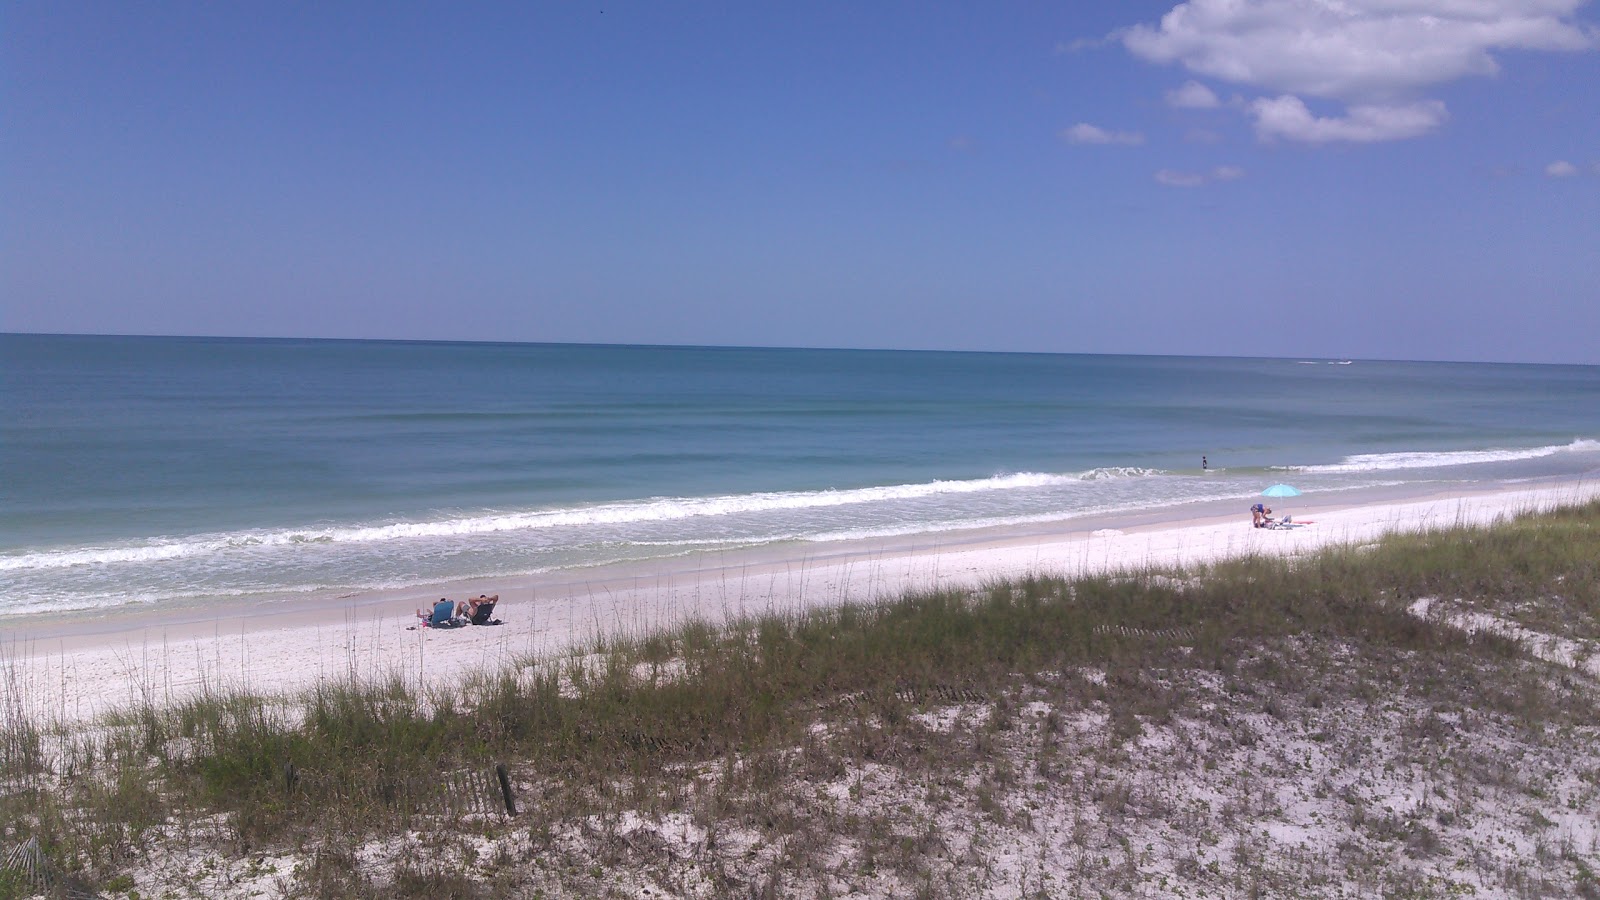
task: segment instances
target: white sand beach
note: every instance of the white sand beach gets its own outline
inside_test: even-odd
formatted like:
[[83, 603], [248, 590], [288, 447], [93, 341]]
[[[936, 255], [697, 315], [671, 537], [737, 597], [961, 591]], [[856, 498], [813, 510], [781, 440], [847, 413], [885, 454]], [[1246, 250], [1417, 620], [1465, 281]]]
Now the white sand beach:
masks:
[[[202, 609], [147, 609], [96, 618], [20, 619], [7, 623], [0, 664], [20, 713], [48, 720], [81, 720], [135, 701], [178, 701], [199, 691], [238, 688], [264, 693], [299, 691], [327, 678], [402, 676], [420, 684], [568, 651], [601, 634], [641, 634], [694, 617], [709, 619], [865, 601], [928, 588], [971, 589], [995, 580], [1031, 575], [1074, 575], [1139, 567], [1189, 565], [1249, 554], [1296, 555], [1330, 545], [1363, 543], [1388, 533], [1480, 522], [1600, 498], [1600, 482], [1585, 480], [1535, 486], [1495, 485], [1483, 490], [1387, 500], [1368, 496], [1298, 497], [1278, 509], [1314, 523], [1291, 530], [1254, 530], [1241, 506], [1130, 514], [1025, 528], [921, 536], [914, 540], [795, 545], [522, 578], [503, 582], [436, 585], [383, 594]], [[443, 630], [415, 629], [413, 610], [442, 595], [453, 598], [499, 593], [501, 626]]]

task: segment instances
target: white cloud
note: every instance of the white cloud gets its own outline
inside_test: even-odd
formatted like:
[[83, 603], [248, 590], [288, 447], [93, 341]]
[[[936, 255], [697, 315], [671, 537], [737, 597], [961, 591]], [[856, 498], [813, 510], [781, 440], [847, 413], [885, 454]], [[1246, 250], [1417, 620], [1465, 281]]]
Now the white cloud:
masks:
[[1579, 172], [1578, 168], [1570, 162], [1563, 160], [1559, 160], [1550, 163], [1545, 168], [1545, 174], [1550, 177], [1557, 178], [1566, 178], [1576, 176]]
[[1348, 100], [1376, 99], [1475, 74], [1491, 74], [1498, 70], [1491, 50], [1580, 50], [1593, 48], [1596, 40], [1571, 19], [1584, 0], [1190, 0], [1168, 11], [1157, 28], [1139, 24], [1120, 33], [1125, 46], [1140, 57], [1158, 62], [1178, 62], [1198, 74], [1270, 90]]
[[1190, 172], [1163, 168], [1155, 173], [1154, 178], [1158, 183], [1168, 186], [1190, 188], [1203, 186], [1209, 183], [1233, 181], [1244, 177], [1244, 169], [1232, 166], [1219, 166], [1208, 172]]
[[1088, 123], [1079, 123], [1061, 131], [1061, 137], [1069, 143], [1076, 144], [1107, 145], [1113, 144], [1122, 145], [1140, 145], [1145, 140], [1142, 134], [1135, 132], [1112, 132]]
[[[1494, 54], [1501, 51], [1582, 51], [1597, 48], [1600, 33], [1577, 22], [1575, 13], [1588, 0], [1188, 0], [1172, 8], [1157, 25], [1138, 24], [1115, 35], [1132, 54], [1154, 63], [1178, 63], [1194, 74], [1281, 95], [1276, 102], [1312, 96], [1352, 104], [1347, 116], [1325, 120], [1290, 115], [1288, 127], [1276, 129], [1271, 118], [1264, 133], [1293, 139], [1374, 141], [1418, 136], [1445, 121], [1442, 104], [1417, 102], [1422, 89], [1474, 75], [1494, 75], [1499, 69]], [[1296, 113], [1286, 106], [1265, 112]], [[1262, 128], [1257, 100], [1258, 130]]]
[[1206, 109], [1219, 107], [1220, 102], [1215, 93], [1204, 85], [1196, 81], [1190, 80], [1181, 87], [1168, 92], [1165, 96], [1167, 103], [1171, 106], [1179, 108]]
[[1279, 138], [1318, 144], [1335, 141], [1374, 142], [1415, 137], [1432, 130], [1448, 118], [1444, 103], [1437, 101], [1425, 101], [1397, 106], [1367, 105], [1348, 107], [1345, 117], [1316, 117], [1299, 98], [1289, 95], [1255, 100], [1248, 109], [1255, 119], [1257, 135], [1264, 140]]

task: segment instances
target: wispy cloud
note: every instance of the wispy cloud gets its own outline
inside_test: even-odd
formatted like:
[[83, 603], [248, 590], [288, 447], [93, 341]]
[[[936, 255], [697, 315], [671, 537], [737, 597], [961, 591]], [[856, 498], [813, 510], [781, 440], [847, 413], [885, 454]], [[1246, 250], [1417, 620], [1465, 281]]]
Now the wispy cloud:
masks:
[[[1279, 95], [1246, 105], [1256, 117], [1260, 136], [1312, 142], [1397, 140], [1426, 134], [1447, 120], [1443, 103], [1418, 97], [1424, 89], [1472, 75], [1494, 75], [1500, 67], [1493, 54], [1503, 51], [1587, 52], [1600, 45], [1599, 33], [1575, 20], [1586, 0], [1189, 0], [1174, 7], [1155, 25], [1140, 24], [1116, 33], [1129, 52], [1150, 62], [1179, 65], [1198, 75]], [[1349, 105], [1344, 115], [1314, 117], [1301, 98], [1313, 97]], [[1167, 97], [1204, 100], [1186, 85]]]
[[1313, 115], [1304, 102], [1292, 95], [1255, 100], [1248, 109], [1254, 117], [1258, 136], [1265, 140], [1280, 138], [1308, 143], [1349, 142], [1376, 142], [1416, 137], [1432, 130], [1448, 118], [1444, 103], [1432, 100], [1403, 105], [1365, 105], [1348, 107], [1344, 116], [1320, 117]]
[[1102, 38], [1080, 38], [1069, 41], [1058, 41], [1054, 46], [1054, 52], [1059, 55], [1069, 54], [1091, 49], [1095, 49], [1106, 46], [1115, 40], [1115, 35]]
[[1144, 136], [1137, 132], [1118, 132], [1110, 131], [1088, 123], [1078, 123], [1059, 132], [1062, 139], [1071, 144], [1104, 145], [1141, 145], [1144, 141]]
[[1177, 108], [1208, 109], [1220, 106], [1220, 101], [1213, 91], [1197, 81], [1191, 80], [1180, 87], [1169, 92], [1164, 96], [1169, 105]]
[[1204, 175], [1200, 173], [1186, 172], [1168, 169], [1161, 169], [1156, 172], [1154, 177], [1157, 182], [1167, 186], [1182, 187], [1197, 187], [1207, 183]]
[[1579, 174], [1579, 170], [1577, 166], [1565, 160], [1559, 160], [1549, 163], [1545, 168], [1545, 174], [1550, 177], [1555, 178], [1568, 178], [1573, 177]]
[[1158, 170], [1153, 177], [1159, 183], [1167, 186], [1189, 188], [1200, 187], [1210, 183], [1235, 181], [1244, 177], [1245, 173], [1243, 169], [1235, 166], [1219, 166], [1209, 171], [1199, 172], [1165, 169]]

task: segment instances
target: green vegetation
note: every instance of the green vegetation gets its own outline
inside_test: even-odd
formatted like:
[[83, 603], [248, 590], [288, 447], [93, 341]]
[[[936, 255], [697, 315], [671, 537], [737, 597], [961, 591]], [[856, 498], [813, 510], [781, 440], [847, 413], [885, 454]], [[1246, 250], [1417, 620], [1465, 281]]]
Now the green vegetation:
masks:
[[[131, 871], [150, 871], [153, 845], [202, 885], [199, 858], [222, 857], [262, 878], [284, 858], [284, 892], [342, 897], [589, 896], [623, 885], [616, 872], [642, 872], [686, 896], [828, 896], [839, 881], [890, 877], [895, 890], [926, 897], [966, 895], [984, 877], [981, 841], [955, 841], [936, 822], [942, 809], [977, 815], [973, 829], [1010, 833], [1052, 809], [1090, 808], [1094, 815], [1066, 823], [1061, 846], [1081, 848], [1074, 871], [1043, 862], [1012, 874], [1031, 896], [1178, 884], [1267, 894], [1375, 887], [1404, 896], [1447, 896], [1459, 882], [1430, 880], [1395, 862], [1443, 855], [1474, 790], [1507, 790], [1529, 803], [1526, 829], [1546, 843], [1537, 866], [1476, 873], [1477, 882], [1511, 892], [1596, 891], [1594, 846], [1562, 846], [1549, 815], [1563, 804], [1594, 817], [1600, 767], [1585, 775], [1587, 794], [1537, 782], [1537, 765], [1514, 763], [1517, 747], [1546, 749], [1571, 762], [1566, 746], [1593, 746], [1597, 685], [1581, 671], [1539, 662], [1517, 641], [1408, 612], [1423, 597], [1580, 642], [1600, 638], [1600, 503], [1496, 526], [1410, 535], [1296, 559], [1243, 558], [1193, 572], [1148, 571], [1069, 581], [1044, 579], [717, 625], [695, 622], [638, 640], [607, 639], [585, 652], [480, 679], [466, 688], [328, 682], [300, 699], [212, 693], [167, 709], [147, 705], [90, 728], [28, 721], [11, 684], [0, 713], [0, 852], [37, 837], [57, 893], [75, 879], [133, 896]], [[1323, 774], [1385, 752], [1392, 765], [1433, 766], [1440, 805], [1421, 815], [1378, 808], [1359, 783], [1295, 775], [1311, 800], [1340, 804], [1336, 827], [1360, 838], [1333, 854], [1300, 859], [1261, 848], [1246, 824], [1284, 811], [1243, 779], [1227, 802], [1190, 810], [1150, 784], [1225, 768], [1279, 728], [1297, 739], [1258, 765]], [[626, 816], [679, 822], [699, 855], [691, 878], [670, 847], [644, 846]], [[491, 804], [461, 802], [503, 761], [519, 786], [519, 816], [496, 816]], [[887, 769], [918, 793], [860, 805], [871, 772]], [[359, 850], [408, 834], [414, 848], [373, 871]], [[1156, 821], [1178, 836], [1164, 847], [1141, 851], [1126, 835]], [[41, 886], [0, 870], [0, 898], [24, 896]], [[979, 720], [932, 727], [928, 712], [980, 709]], [[1086, 716], [1105, 719], [1092, 739], [1073, 727]], [[1144, 755], [1173, 760], [1171, 769], [1151, 770]]]

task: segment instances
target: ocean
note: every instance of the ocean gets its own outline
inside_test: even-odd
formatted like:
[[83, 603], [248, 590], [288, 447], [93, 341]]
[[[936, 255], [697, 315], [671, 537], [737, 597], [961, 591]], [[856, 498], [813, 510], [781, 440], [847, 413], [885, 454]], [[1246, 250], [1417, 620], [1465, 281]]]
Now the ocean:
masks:
[[1064, 530], [1093, 515], [1238, 499], [1243, 510], [1268, 483], [1287, 482], [1315, 496], [1382, 486], [1442, 488], [1600, 475], [1600, 367], [1372, 361], [532, 344], [0, 335], [0, 616], [145, 604], [324, 596], [557, 571], [715, 550], [1052, 522]]

